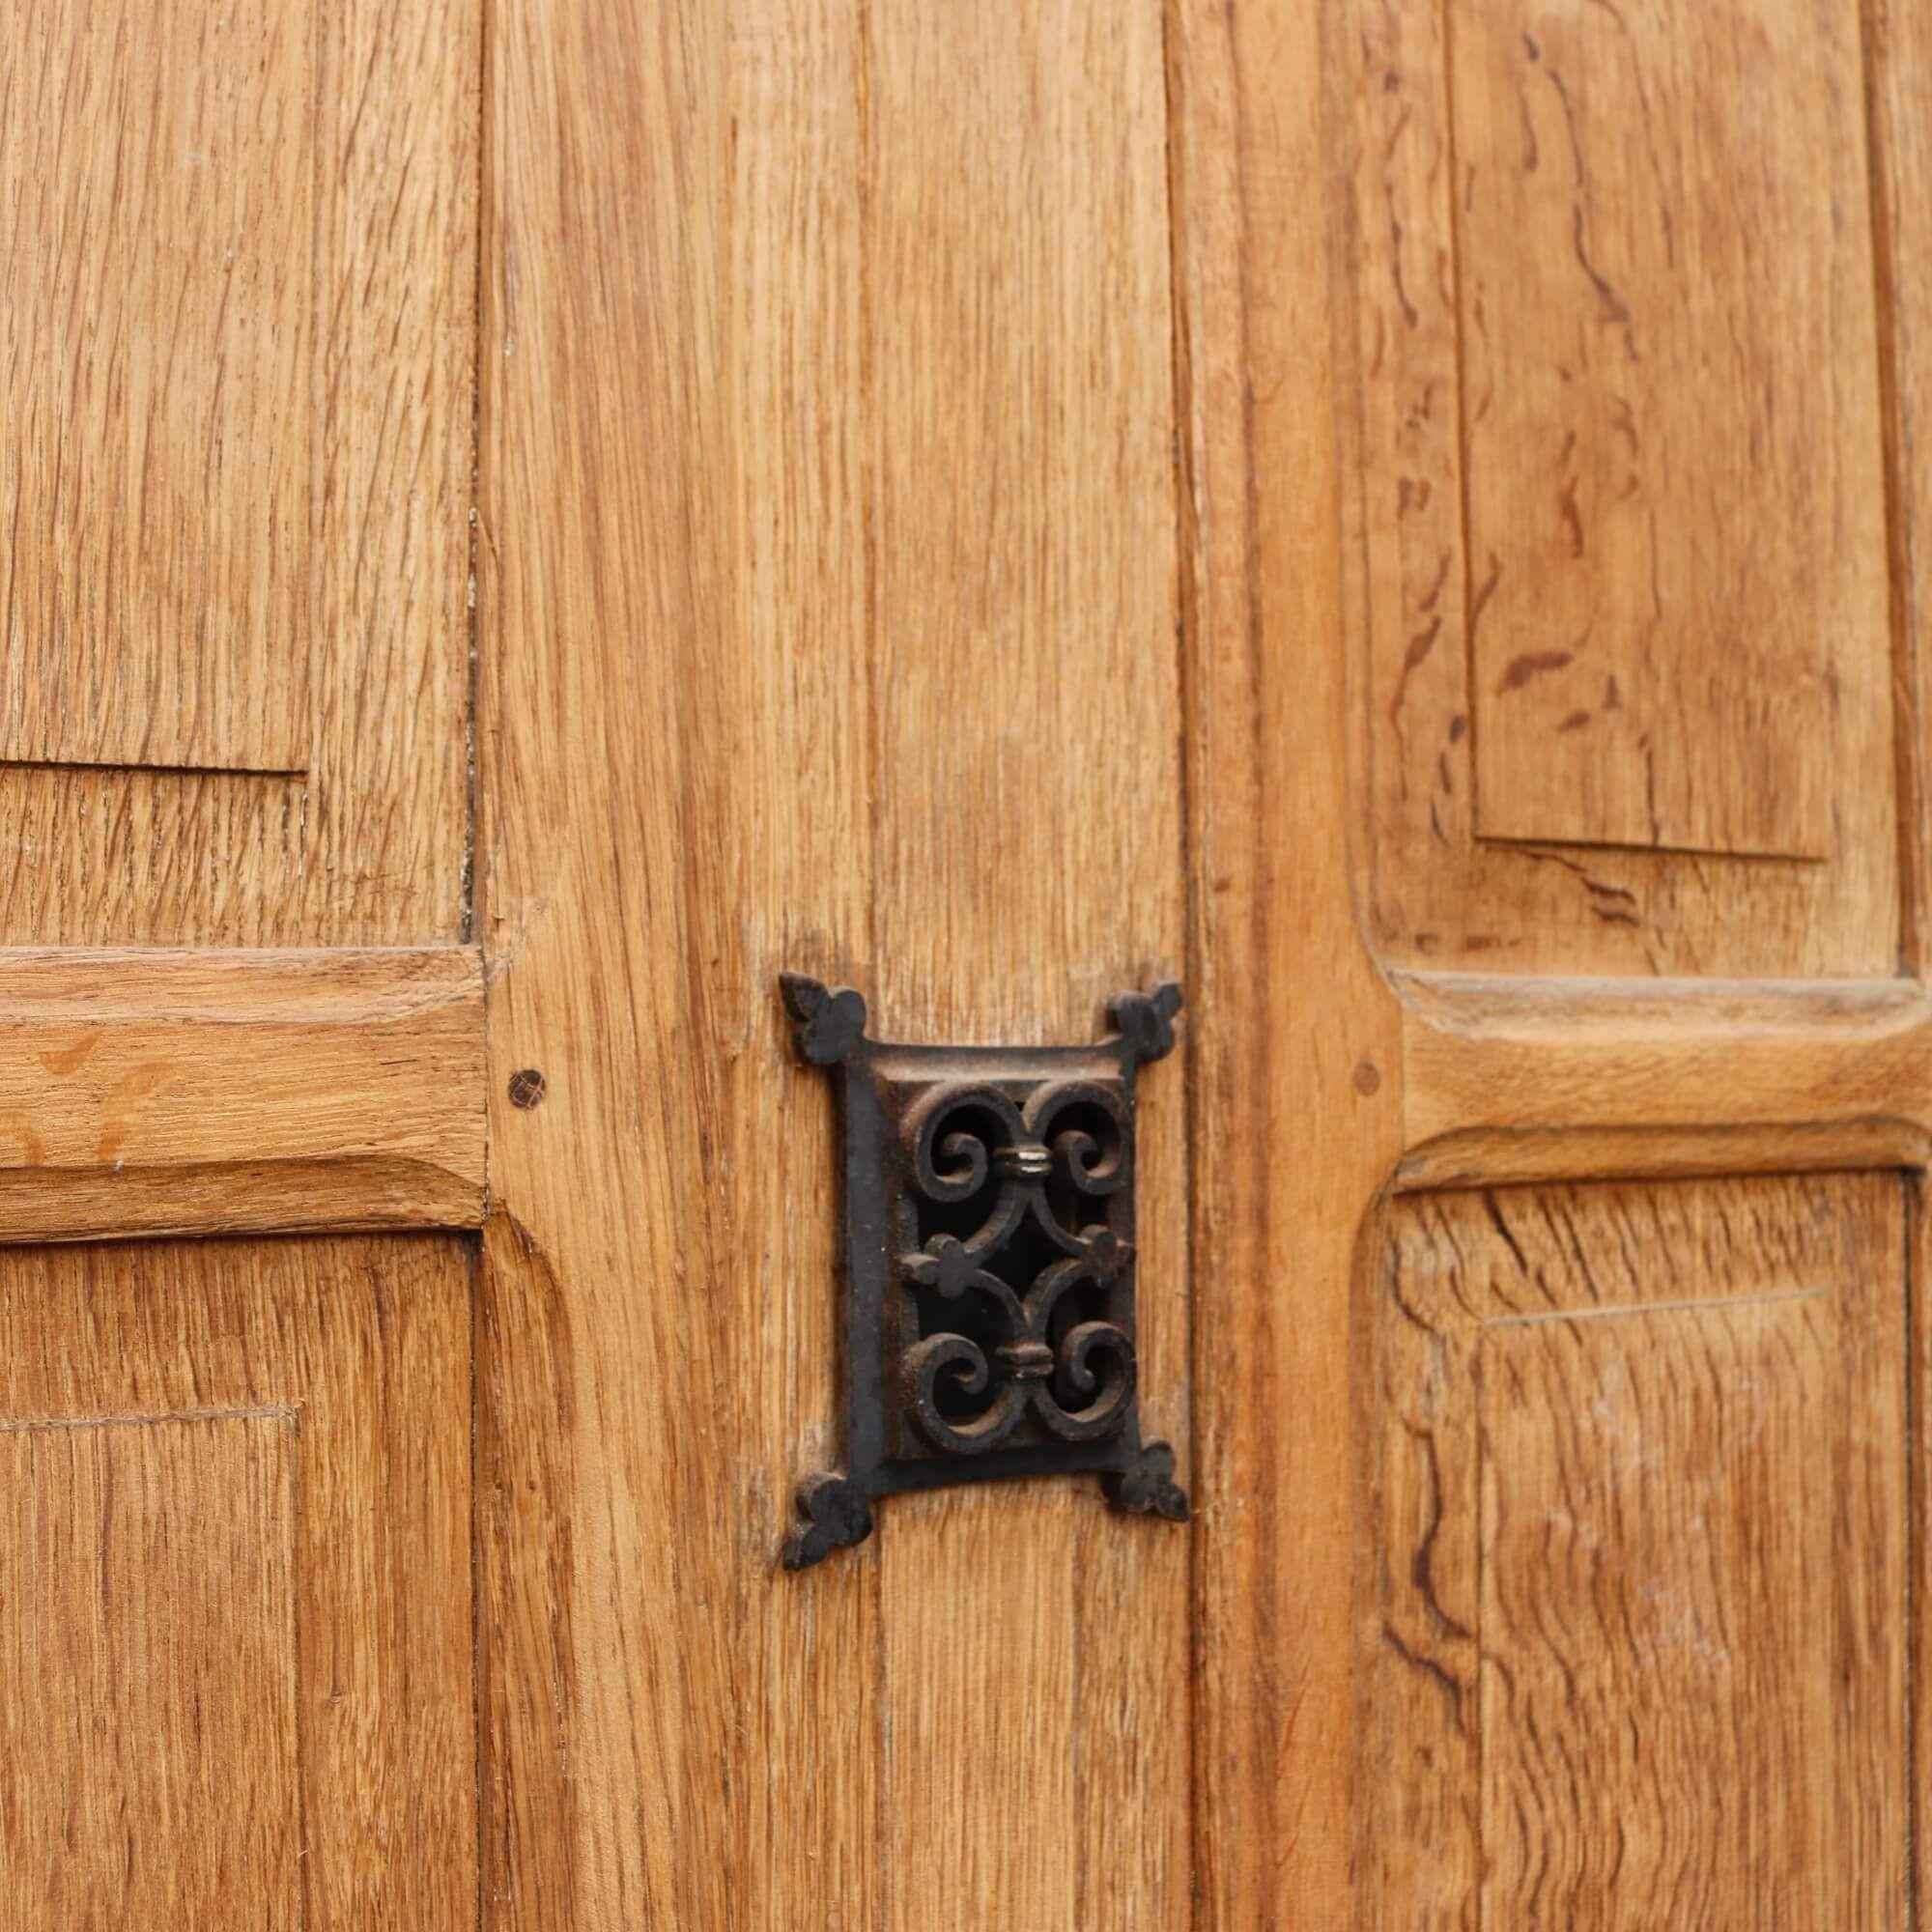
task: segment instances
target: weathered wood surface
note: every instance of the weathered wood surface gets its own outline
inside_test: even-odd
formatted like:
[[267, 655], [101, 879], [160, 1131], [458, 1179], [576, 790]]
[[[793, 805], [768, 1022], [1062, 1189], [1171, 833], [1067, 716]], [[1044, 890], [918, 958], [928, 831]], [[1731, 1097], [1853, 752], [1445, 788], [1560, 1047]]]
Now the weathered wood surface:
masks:
[[[1341, 242], [1332, 266], [1344, 479], [1341, 556], [1361, 571], [1346, 635], [1369, 683], [1355, 717], [1367, 741], [1372, 803], [1360, 822], [1364, 928], [1378, 956], [1411, 968], [1591, 975], [1882, 976], [1896, 972], [1901, 945], [1899, 805], [1893, 693], [1917, 693], [1888, 608], [1886, 497], [1856, 6], [1733, 0], [1675, 11], [1522, 0], [1327, 0], [1323, 61], [1339, 118], [1324, 152]], [[1264, 181], [1295, 136], [1281, 116], [1255, 120], [1249, 168]], [[1878, 84], [1900, 102], [1923, 88], [1885, 64]], [[1630, 315], [1621, 322], [1578, 255], [1579, 244]]]
[[1906, 1745], [1908, 1508], [1903, 1188], [1894, 1175], [1833, 1176], [1467, 1191], [1394, 1203], [1363, 1309], [1376, 1362], [1360, 1420], [1369, 1443], [1374, 1561], [1362, 1578], [1363, 1703], [1357, 1777], [1360, 1923], [1364, 1928], [1726, 1925], [1904, 1927], [1911, 1791]]
[[1467, 618], [1476, 822], [1484, 838], [1833, 860], [1841, 811], [1887, 802], [1891, 764], [1886, 522], [1860, 9], [1843, 1], [1725, 0], [1639, 12], [1533, 0], [1449, 0], [1446, 46], [1466, 548], [1484, 592]]

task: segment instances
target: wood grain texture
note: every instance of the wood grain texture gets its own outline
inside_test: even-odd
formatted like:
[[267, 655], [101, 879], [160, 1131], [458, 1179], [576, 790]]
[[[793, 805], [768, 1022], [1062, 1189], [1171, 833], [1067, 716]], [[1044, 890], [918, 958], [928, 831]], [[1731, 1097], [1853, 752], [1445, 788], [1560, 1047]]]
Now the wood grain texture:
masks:
[[0, 1674], [0, 1853], [12, 1922], [51, 1926], [185, 1922], [467, 1932], [477, 1920], [469, 1565], [469, 1264], [463, 1242], [430, 1236], [30, 1248], [0, 1252], [0, 1458], [8, 1468], [0, 1657], [32, 1662]]
[[[1512, 8], [1458, 12], [1455, 54], [1442, 10], [1381, 0], [1330, 0], [1329, 73], [1349, 116], [1337, 148], [1353, 165], [1336, 275], [1346, 549], [1363, 564], [1349, 614], [1349, 649], [1368, 667], [1362, 718], [1373, 752], [1367, 926], [1378, 952], [1400, 964], [1520, 972], [1831, 976], [1896, 971], [1900, 925], [1876, 453], [1870, 321], [1849, 257], [1866, 228], [1858, 128], [1831, 150], [1836, 193], [1815, 186], [1817, 154], [1793, 133], [1804, 116], [1855, 117], [1856, 71], [1842, 69], [1853, 9], [1704, 9], [1694, 18], [1567, 4], [1536, 11], [1531, 37], [1559, 48], [1602, 31], [1608, 58], [1564, 85], [1628, 94], [1631, 76], [1667, 59], [1676, 93], [1624, 118], [1642, 190], [1582, 212], [1584, 242], [1610, 247], [1624, 199], [1658, 223], [1663, 201], [1641, 147], [1651, 128], [1668, 187], [1734, 116], [1766, 115], [1773, 160], [1803, 172], [1799, 231], [1764, 243], [1748, 271], [1774, 291], [1759, 310], [1675, 298], [1639, 278], [1622, 299], [1682, 314], [1680, 343], [1718, 329], [1722, 387], [1739, 398], [1738, 373], [1795, 355], [1790, 338], [1843, 306], [1853, 319], [1794, 384], [1827, 419], [1829, 449], [1776, 442], [1733, 506], [1699, 510], [1700, 464], [1750, 470], [1757, 459], [1731, 435], [1667, 470], [1631, 456], [1605, 371], [1630, 352], [1618, 327], [1584, 309], [1578, 341], [1551, 333], [1577, 304], [1544, 280], [1566, 275], [1595, 299], [1576, 253], [1576, 219], [1552, 242], [1490, 211], [1475, 266], [1458, 256], [1459, 225], [1472, 195], [1496, 208], [1502, 171], [1523, 172], [1529, 135], [1517, 96], [1476, 95], [1486, 64], [1521, 62], [1543, 76], [1534, 129], [1539, 167], [1520, 191], [1575, 205], [1576, 162], [1560, 117], [1550, 139], [1548, 63], [1530, 63]], [[1836, 705], [1785, 700], [1821, 749], [1815, 769], [1831, 786], [1827, 820], [1795, 790], [1804, 848], [1831, 834], [1817, 861], [1492, 840], [1499, 829], [1755, 846], [1776, 757], [1734, 803], [1689, 804], [1706, 780], [1713, 802], [1734, 790], [1726, 761], [1791, 742], [1786, 722], [1693, 757], [1676, 725], [1648, 735], [1676, 828], [1616, 827], [1582, 796], [1551, 803], [1537, 792], [1597, 720], [1493, 771], [1482, 719], [1499, 705], [1527, 702], [1625, 632], [1601, 622], [1582, 657], [1574, 635], [1538, 637], [1537, 575], [1502, 557], [1562, 514], [1571, 470], [1595, 505], [1618, 463], [1639, 487], [1605, 516], [1625, 520], [1655, 503], [1662, 545], [1710, 541], [1716, 580], [1747, 576], [1737, 609], [1774, 585], [1810, 610], [1839, 572], [1857, 594], [1819, 622], [1806, 646], [1837, 690]], [[1524, 408], [1559, 349], [1595, 405], [1569, 457], [1541, 422], [1518, 445], [1497, 435], [1479, 479], [1463, 452], [1497, 410]], [[1686, 658], [1674, 685], [1619, 686], [1625, 723], [1671, 712], [1715, 724], [1737, 691], [1710, 632], [1673, 629]], [[1692, 225], [1729, 222], [1735, 271], [1740, 211], [1792, 190], [1743, 174], [1735, 190], [1716, 174], [1671, 211], [1686, 249]], [[1698, 423], [1700, 379], [1645, 335], [1644, 393], [1669, 424]], [[1724, 92], [1718, 77], [1673, 65], [1688, 35], [1760, 46], [1762, 83]], [[1781, 520], [1810, 504], [1819, 514], [1753, 570], [1748, 546], [1760, 513]], [[1563, 565], [1572, 580], [1649, 592], [1600, 548]], [[1500, 668], [1484, 656], [1505, 585], [1519, 613]], [[1543, 824], [1511, 820], [1500, 786], [1520, 769]], [[1463, 495], [1481, 490], [1493, 541], [1465, 541]], [[1519, 526], [1495, 526], [1516, 491], [1544, 506]], [[1498, 696], [1513, 663], [1552, 661]], [[1810, 286], [1820, 245], [1833, 282], [1825, 295]], [[1822, 66], [1790, 39], [1808, 32], [1827, 52]], [[1602, 683], [1556, 718], [1602, 706]], [[1536, 370], [1517, 369], [1518, 345], [1542, 347]], [[1619, 775], [1615, 796], [1646, 798]], [[1476, 757], [1486, 761], [1479, 826]]]
[[[570, 1776], [574, 1732], [578, 1526], [570, 1514], [576, 1493], [574, 1460], [579, 1418], [563, 1300], [554, 1277], [526, 1233], [499, 1211], [484, 1224], [474, 1313], [475, 1438], [474, 1491], [480, 1898], [483, 1925], [579, 1926], [577, 1822]], [[810, 1805], [813, 1794], [794, 1793], [794, 1805]]]
[[1922, 644], [1932, 555], [1932, 263], [1917, 241], [1932, 214], [1932, 120], [1923, 107], [1932, 91], [1932, 16], [1909, 0], [1865, 0], [1862, 14], [1867, 48], [1874, 230], [1889, 528], [1894, 698], [1899, 713], [1898, 760], [1903, 956], [1908, 969], [1924, 974], [1932, 941], [1932, 715], [1923, 702], [1929, 665]]
[[1482, 837], [1831, 859], [1840, 800], [1855, 784], [1883, 794], [1891, 752], [1884, 497], [1859, 10], [1841, 0], [1722, 0], [1690, 11], [1455, 0], [1448, 6], [1467, 551], [1484, 572], [1485, 597], [1469, 627], [1478, 823]]
[[0, 951], [0, 1240], [92, 1237], [124, 1233], [223, 1233], [328, 1227], [476, 1225], [484, 1205], [483, 982], [476, 952], [445, 948], [360, 952]]
[[[1184, 942], [1179, 749], [1173, 368], [1161, 7], [1152, 0], [1109, 9], [1045, 4], [941, 11], [908, 0], [869, 9], [868, 334], [872, 393], [874, 781], [891, 808], [873, 828], [872, 982], [881, 1020], [907, 1038], [1023, 1041], [1092, 1037], [1111, 992], [1178, 975]], [[1089, 1485], [1061, 1481], [912, 1495], [880, 1512], [889, 1926], [924, 1927], [937, 1895], [986, 1924], [1179, 1925], [1188, 1918], [1187, 1535], [1111, 1515]], [[1186, 1441], [1186, 1122], [1177, 1066], [1147, 1079], [1137, 1136], [1139, 1355], [1146, 1434]]]
[[1766, 1170], [1870, 1164], [1922, 1165], [1932, 1151], [1932, 998], [1918, 980], [1832, 981], [1605, 980], [1396, 973], [1391, 980], [1403, 1003], [1404, 1146], [1398, 1186], [1474, 1185], [1539, 1178]]
[[[899, 1925], [948, 1896], [986, 1922], [1171, 1925], [1188, 1916], [1187, 1534], [1113, 1517], [1085, 1484], [887, 1503], [875, 1543], [795, 1579], [774, 1569], [796, 1478], [836, 1454], [833, 1141], [823, 1077], [793, 1065], [775, 981], [786, 966], [865, 984], [881, 1026], [909, 1037], [1087, 1037], [1112, 991], [1179, 968], [1182, 931], [1163, 84], [1158, 9], [968, 11], [749, 0], [728, 6], [531, 6], [508, 12], [490, 47], [480, 908], [492, 967], [492, 1065], [546, 1072], [542, 1107], [493, 1100], [492, 1183], [516, 1227], [488, 1249], [486, 1329], [539, 1297], [572, 1405], [567, 1435], [508, 1519], [568, 1523], [568, 1572], [537, 1576], [505, 1531], [490, 1560], [507, 1634], [566, 1678], [554, 1714], [497, 1689], [485, 1803], [529, 1853], [497, 1867], [495, 1922], [535, 1926], [565, 1896], [580, 1919]], [[1144, 1117], [1143, 1350], [1152, 1423], [1185, 1437], [1186, 1261], [1181, 1082], [1150, 1077]], [[552, 1391], [512, 1369], [504, 1351], [485, 1435], [517, 1454], [555, 1418]]]
[[[1910, 1433], [1907, 1501], [1909, 1556], [1907, 1623], [1908, 1663], [1913, 1688], [1908, 1715], [1910, 1766], [1918, 1776], [1932, 1749], [1932, 1698], [1925, 1693], [1932, 1667], [1932, 1619], [1925, 1611], [1932, 1599], [1932, 1539], [1924, 1528], [1926, 1498], [1932, 1495], [1932, 1419], [1924, 1394], [1932, 1382], [1932, 1300], [1926, 1285], [1932, 1280], [1932, 1254], [1923, 1174], [1906, 1179], [1908, 1299], [1905, 1349], [1908, 1380], [1907, 1410]], [[1920, 1794], [1911, 1808], [1912, 1833], [1908, 1924], [1922, 1925], [1928, 1895], [1927, 1858], [1932, 1852], [1932, 1819]]]
[[[1776, 1303], [1677, 1309], [1615, 1321], [1495, 1324], [1481, 1350], [1479, 1420], [1486, 1483], [1481, 1514], [1484, 1918], [1497, 1928], [1560, 1922], [1590, 1928], [1714, 1920], [1904, 1926], [1905, 1765], [1896, 1707], [1903, 1694], [1900, 1436], [1903, 1402], [1896, 1349], [1862, 1351], [1879, 1376], [1848, 1363], [1829, 1291], [1802, 1290]], [[1861, 1440], [1833, 1442], [1840, 1405], [1856, 1408]]]
[[1876, 1175], [1511, 1190], [1404, 1200], [1389, 1210], [1383, 1279], [1375, 1297], [1375, 1562], [1366, 1582], [1361, 1923], [1378, 1927], [1738, 1923], [1903, 1926], [1906, 1869], [1904, 1226], [1899, 1181]]
[[0, 518], [13, 533], [0, 638], [0, 759], [290, 771], [305, 766], [312, 609], [307, 591], [315, 334], [306, 241], [315, 228], [314, 12], [309, 4], [220, 15], [202, 8], [178, 16], [126, 0], [88, 12], [36, 6], [20, 17], [0, 68], [0, 197], [11, 216], [5, 267], [7, 459]]
[[476, 0], [355, 0], [316, 8], [156, 10], [116, 0], [107, 8], [35, 7], [0, 57], [0, 187], [11, 220], [0, 261], [0, 384], [11, 427], [0, 476], [10, 544], [0, 604], [0, 757], [60, 763], [0, 763], [0, 839], [22, 860], [0, 876], [0, 941], [16, 944], [379, 944], [460, 939], [464, 930], [480, 6]]
[[300, 1924], [300, 1800], [295, 1649], [295, 1411], [283, 1408], [107, 1423], [0, 1425], [0, 1538], [16, 1583], [0, 1602], [0, 1735], [10, 1922], [27, 1932], [67, 1932], [79, 1925], [232, 1923], [240, 1907], [266, 1932], [297, 1932]]
[[1322, 95], [1321, 18], [1311, 8], [1175, 8], [1169, 13], [1184, 420], [1191, 1019], [1198, 1490], [1195, 1711], [1197, 1922], [1224, 1928], [1344, 1923], [1354, 1896], [1351, 1559], [1358, 1463], [1350, 1307], [1361, 1224], [1399, 1151], [1401, 1052], [1396, 1003], [1371, 964], [1356, 924], [1350, 829], [1361, 817], [1357, 667], [1336, 647], [1342, 605], [1329, 335], [1326, 179], [1336, 136]]

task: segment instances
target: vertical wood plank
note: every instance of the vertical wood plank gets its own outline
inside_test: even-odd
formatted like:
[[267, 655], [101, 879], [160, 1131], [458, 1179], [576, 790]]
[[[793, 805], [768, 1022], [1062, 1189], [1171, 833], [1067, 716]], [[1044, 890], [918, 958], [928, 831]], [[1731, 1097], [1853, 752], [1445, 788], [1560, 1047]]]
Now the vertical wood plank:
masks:
[[1932, 1421], [1928, 1421], [1927, 1394], [1932, 1388], [1932, 1296], [1927, 1293], [1932, 1256], [1924, 1178], [1918, 1175], [1906, 1182], [1907, 1237], [1904, 1263], [1907, 1270], [1905, 1359], [1908, 1456], [1906, 1475], [1907, 1546], [1905, 1643], [1910, 1698], [1903, 1743], [1910, 1778], [1907, 1922], [1915, 1931], [1923, 1924], [1929, 1894], [1926, 1859], [1932, 1852], [1932, 1809], [1924, 1803], [1922, 1779], [1932, 1752], [1932, 1695], [1928, 1695], [1932, 1667], [1932, 1541], [1925, 1524], [1926, 1498], [1932, 1495]]
[[[734, 7], [517, 5], [492, 37], [485, 374], [481, 927], [493, 960], [494, 1186], [510, 1210], [486, 1241], [483, 1317], [494, 1518], [485, 1539], [492, 1735], [484, 1804], [513, 1835], [492, 1869], [489, 1922], [875, 1923], [886, 1873], [878, 1858], [877, 1549], [792, 1577], [776, 1569], [796, 1479], [836, 1457], [836, 1194], [831, 1095], [821, 1076], [795, 1064], [776, 987], [782, 969], [864, 980], [871, 943], [861, 235], [863, 60], [859, 9], [840, 0], [748, 0]], [[546, 1074], [542, 1106], [513, 1107], [506, 1081], [521, 1066]], [[534, 1322], [552, 1370], [530, 1373], [516, 1337]], [[554, 1697], [529, 1697], [519, 1675], [534, 1666]]]
[[1932, 119], [1924, 105], [1932, 96], [1932, 14], [1908, 0], [1864, 0], [1862, 12], [1866, 44], [1885, 447], [1887, 467], [1894, 692], [1899, 714], [1898, 775], [1903, 949], [1906, 969], [1924, 974], [1932, 939], [1932, 708], [1924, 702], [1931, 668], [1923, 641], [1932, 561], [1932, 262], [1918, 240], [1932, 216]]
[[[492, 1742], [486, 1800], [538, 1862], [496, 1867], [494, 1921], [533, 1927], [559, 1897], [585, 1918], [898, 1924], [943, 1890], [1023, 1923], [1171, 1924], [1186, 1915], [1186, 1537], [1109, 1516], [1087, 1486], [885, 1505], [877, 1541], [797, 1578], [773, 1574], [793, 1479], [836, 1454], [834, 1149], [824, 1079], [793, 1065], [775, 982], [787, 966], [866, 986], [881, 1026], [913, 1037], [1085, 1037], [1113, 991], [1178, 967], [1181, 943], [1168, 285], [1159, 14], [1030, 6], [1017, 20], [816, 0], [629, 8], [525, 0], [491, 37], [479, 901], [493, 979], [493, 1186], [513, 1218], [491, 1242], [483, 1296], [497, 1522], [484, 1539], [497, 1658], [532, 1657], [561, 1684], [554, 1715], [521, 1702], [488, 1662], [486, 1696], [509, 1729]], [[1150, 1088], [1143, 1243], [1149, 1387], [1159, 1424], [1184, 1428], [1185, 1247], [1180, 1095]], [[539, 1305], [571, 1409], [511, 1361], [517, 1313]], [[552, 1528], [550, 1570], [515, 1571], [517, 1521]], [[542, 1105], [513, 1107], [506, 1082], [522, 1066], [546, 1073]], [[535, 1428], [564, 1427], [565, 1451], [532, 1455]], [[547, 1587], [565, 1591], [568, 1613], [535, 1614]]]
[[714, 952], [743, 990], [743, 1011], [722, 1020], [738, 1036], [725, 1089], [730, 1169], [741, 1175], [723, 1251], [749, 1250], [735, 1265], [739, 1347], [755, 1340], [742, 1408], [756, 1506], [741, 1512], [739, 1680], [746, 1707], [731, 1784], [742, 1788], [731, 1849], [749, 1920], [874, 1925], [886, 1865], [879, 1801], [882, 1776], [878, 1547], [780, 1580], [769, 1570], [800, 1477], [838, 1462], [838, 1218], [831, 1185], [838, 1143], [831, 1086], [819, 1070], [797, 1065], [773, 992], [781, 970], [867, 981], [875, 949], [867, 748], [871, 718], [867, 535], [870, 487], [864, 324], [867, 55], [860, 11], [843, 0], [788, 0], [747, 12], [737, 38], [729, 91], [734, 125], [758, 132], [732, 145], [733, 230], [722, 240], [731, 299], [725, 367], [740, 433], [725, 476], [734, 547], [716, 565], [735, 588], [731, 649], [696, 673], [715, 682], [730, 751], [704, 781], [706, 821], [739, 828], [736, 895], [697, 886]]
[[[319, 182], [316, 254], [318, 475], [310, 532], [309, 589], [317, 608], [308, 782], [292, 829], [299, 842], [291, 879], [273, 895], [256, 884], [260, 925], [308, 944], [396, 943], [469, 937], [472, 690], [471, 630], [478, 370], [478, 220], [481, 168], [481, 52], [486, 0], [322, 0], [318, 86]], [[153, 895], [170, 909], [193, 900], [178, 887]]]
[[[876, 1], [869, 9], [868, 321], [874, 463], [876, 1009], [882, 1025], [912, 1038], [1027, 1041], [1092, 1037], [1110, 993], [1178, 969], [1182, 945], [1170, 295], [1161, 18], [1157, 5], [938, 9]], [[892, 1927], [924, 1925], [934, 1897], [952, 1897], [983, 1924], [1170, 1925], [1186, 1918], [1185, 1536], [1106, 1514], [1092, 1487], [1061, 1481], [898, 1498], [880, 1513]], [[1186, 1311], [1179, 1094], [1162, 1070], [1148, 1081], [1139, 1286], [1151, 1430], [1175, 1428]]]
[[1351, 1310], [1359, 1234], [1399, 1145], [1401, 1061], [1395, 1009], [1357, 932], [1350, 826], [1360, 820], [1358, 665], [1339, 649], [1342, 609], [1324, 188], [1341, 152], [1323, 97], [1324, 23], [1317, 8], [1171, 8], [1186, 476], [1190, 972], [1198, 989], [1193, 1038], [1195, 1374], [1200, 1520], [1196, 1572], [1196, 1827], [1200, 1922], [1218, 1927], [1345, 1924], [1354, 1903], [1351, 1569], [1358, 1458]]

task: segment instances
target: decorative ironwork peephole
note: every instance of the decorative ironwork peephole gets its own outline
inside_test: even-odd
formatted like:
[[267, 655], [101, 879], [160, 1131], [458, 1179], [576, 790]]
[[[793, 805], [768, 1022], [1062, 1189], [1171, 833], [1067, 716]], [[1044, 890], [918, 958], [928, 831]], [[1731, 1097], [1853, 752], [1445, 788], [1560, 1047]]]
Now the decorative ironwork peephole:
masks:
[[1136, 1070], [1171, 1051], [1181, 993], [1175, 984], [1116, 998], [1109, 1010], [1116, 1032], [1092, 1046], [1030, 1048], [914, 1046], [870, 1039], [861, 994], [787, 974], [781, 985], [802, 1058], [832, 1070], [838, 1085], [843, 1144], [845, 1467], [809, 1477], [797, 1491], [799, 1520], [784, 1548], [787, 1568], [804, 1568], [871, 1533], [873, 1502], [896, 1491], [1055, 1471], [1096, 1471], [1116, 1507], [1183, 1520], [1189, 1512], [1167, 1442], [1141, 1440], [1135, 1346], [1134, 1138]]

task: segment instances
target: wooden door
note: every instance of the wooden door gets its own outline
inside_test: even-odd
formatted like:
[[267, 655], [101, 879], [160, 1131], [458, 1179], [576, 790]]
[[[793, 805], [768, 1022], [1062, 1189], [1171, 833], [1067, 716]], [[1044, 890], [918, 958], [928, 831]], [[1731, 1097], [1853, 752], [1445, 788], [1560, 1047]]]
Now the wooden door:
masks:
[[[1463, 1928], [1913, 1925], [1921, 1908], [1922, 1476], [1924, 693], [1918, 655], [1928, 59], [1923, 9], [1736, 1], [1683, 9], [1562, 0], [1337, 1], [1316, 10], [1237, 10], [1224, 79], [1238, 138], [1217, 183], [1241, 212], [1234, 240], [1198, 228], [1197, 393], [1238, 387], [1248, 407], [1198, 434], [1196, 472], [1224, 542], [1198, 632], [1207, 748], [1189, 790], [1208, 907], [1236, 907], [1198, 940], [1195, 1122], [1247, 1127], [1231, 1161], [1196, 1155], [1196, 1484], [1243, 1509], [1241, 1532], [1200, 1541], [1196, 1799], [1208, 1908], [1216, 1922]], [[1239, 321], [1216, 320], [1213, 274], [1241, 270]], [[1204, 1284], [1268, 1282], [1273, 1315]], [[1240, 1664], [1266, 1657], [1269, 1674], [1243, 1699]]]
[[[10, 1926], [781, 1927], [1902, 1927], [1920, 1908], [1925, 1462], [1922, 1171], [1932, 1140], [1920, 585], [1932, 27], [1882, 0], [1444, 0], [1225, 6], [1188, 0], [30, 0], [0, 47], [0, 1920]], [[779, 975], [863, 985], [882, 1033], [962, 1044], [1086, 1042], [1121, 989], [1182, 980], [1181, 1053], [1144, 1083], [1137, 1151], [1140, 1402], [1196, 1503], [1187, 1526], [1111, 1513], [1092, 1480], [1036, 1477], [887, 1498], [871, 1538], [797, 1576], [779, 1563], [798, 1478], [840, 1459], [838, 1140], [829, 1085], [793, 1054]]]
[[136, 1926], [470, 1928], [478, 1919], [473, 1518], [474, 1243], [483, 1202], [482, 974], [468, 938], [467, 626], [476, 256], [478, 21], [463, 7], [35, 0], [10, 11], [0, 57], [0, 514], [7, 531], [0, 615], [0, 1923], [33, 1932]]

